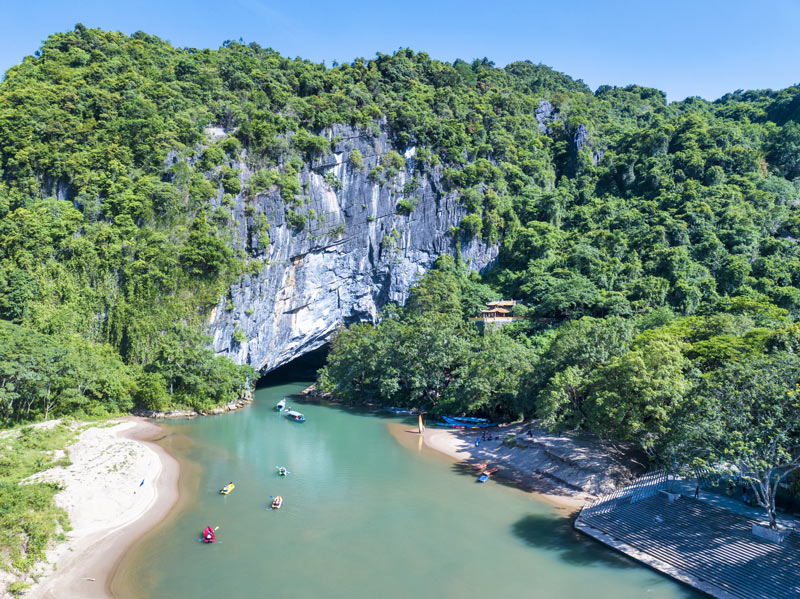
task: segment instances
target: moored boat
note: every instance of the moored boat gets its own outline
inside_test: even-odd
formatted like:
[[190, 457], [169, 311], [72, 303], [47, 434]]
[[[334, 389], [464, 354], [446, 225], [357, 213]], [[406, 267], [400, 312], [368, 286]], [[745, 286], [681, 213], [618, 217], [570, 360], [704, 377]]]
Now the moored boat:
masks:
[[484, 473], [482, 473], [477, 479], [479, 483], [484, 483], [488, 480], [489, 476], [488, 474]]
[[451, 427], [456, 428], [488, 428], [497, 425], [484, 419], [472, 419], [443, 416], [443, 420]]
[[230, 482], [230, 483], [222, 488], [219, 492], [221, 494], [227, 495], [231, 493], [234, 490], [235, 486], [233, 482]]
[[473, 469], [480, 471], [484, 471], [487, 467], [488, 466], [488, 462], [484, 462], [473, 465]]
[[286, 398], [282, 398], [275, 406], [275, 410], [280, 412], [283, 411], [286, 405]]
[[271, 506], [272, 509], [280, 509], [282, 505], [283, 501], [282, 497], [280, 496], [276, 496], [273, 500]]
[[289, 410], [285, 412], [287, 418], [294, 421], [299, 422], [305, 422], [305, 418], [303, 414], [293, 410]]
[[392, 407], [391, 406], [384, 408], [388, 411], [398, 415], [410, 415], [417, 414], [418, 410], [416, 408], [406, 409], [408, 408]]

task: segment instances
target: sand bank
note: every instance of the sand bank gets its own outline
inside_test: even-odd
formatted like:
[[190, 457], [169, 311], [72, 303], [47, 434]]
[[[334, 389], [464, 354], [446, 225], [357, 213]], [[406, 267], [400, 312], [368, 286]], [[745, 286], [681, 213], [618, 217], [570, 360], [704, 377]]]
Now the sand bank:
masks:
[[26, 596], [45, 599], [98, 598], [110, 597], [109, 584], [113, 571], [127, 548], [151, 527], [166, 515], [178, 498], [178, 462], [152, 441], [162, 434], [162, 429], [146, 420], [130, 418], [111, 427], [87, 429], [68, 450], [72, 464], [65, 468], [56, 468], [37, 474], [34, 479], [61, 482], [66, 488], [55, 496], [56, 503], [68, 512], [73, 529], [67, 535], [67, 540], [48, 552], [49, 563], [39, 584], [35, 585]]
[[[580, 440], [574, 437], [554, 435], [529, 423], [522, 423], [488, 431], [492, 440], [482, 440], [482, 431], [427, 428], [422, 435], [425, 445], [459, 462], [472, 465], [488, 462], [490, 466], [499, 468], [495, 476], [536, 495], [538, 499], [572, 512], [576, 511], [598, 494], [606, 493], [631, 479], [640, 470], [635, 461], [615, 448], [595, 441]], [[407, 434], [418, 434], [416, 430], [403, 425], [402, 430]], [[502, 442], [513, 435], [514, 443]], [[399, 434], [400, 428], [393, 433]]]

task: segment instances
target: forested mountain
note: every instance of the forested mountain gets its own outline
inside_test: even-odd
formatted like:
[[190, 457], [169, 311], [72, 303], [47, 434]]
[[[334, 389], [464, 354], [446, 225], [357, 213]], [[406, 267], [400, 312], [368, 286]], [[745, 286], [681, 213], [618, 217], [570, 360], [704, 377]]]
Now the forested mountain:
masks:
[[[227, 42], [218, 50], [179, 48], [141, 32], [130, 36], [77, 26], [73, 32], [51, 35], [38, 52], [7, 72], [0, 89], [0, 398], [6, 423], [65, 413], [89, 413], [182, 405], [204, 408], [237, 397], [250, 385], [256, 373], [214, 354], [203, 331], [210, 311], [236, 282], [269, 266], [270, 223], [254, 206], [262, 194], [279, 194], [294, 235], [302, 235], [314, 220], [304, 173], [339, 145], [333, 127], [344, 124], [369, 136], [388, 135], [393, 148], [368, 168], [369, 179], [379, 189], [405, 179], [398, 192], [397, 218], [411, 218], [419, 203], [413, 183], [430, 176], [440, 197], [456, 196], [467, 214], [448, 234], [456, 244], [477, 238], [501, 246], [497, 264], [482, 277], [446, 258], [415, 289], [406, 308], [389, 309], [379, 326], [358, 325], [338, 335], [322, 383], [345, 399], [367, 399], [440, 411], [477, 412], [500, 418], [535, 415], [556, 426], [584, 428], [636, 441], [659, 435], [711, 372], [797, 347], [800, 271], [798, 210], [800, 165], [800, 89], [733, 93], [714, 102], [693, 98], [668, 104], [662, 92], [637, 86], [596, 89], [541, 65], [521, 61], [499, 69], [487, 59], [447, 64], [407, 49], [330, 67], [284, 56], [255, 44]], [[483, 301], [502, 297], [522, 299], [531, 319], [483, 336], [466, 319], [477, 314]], [[366, 169], [361, 151], [348, 152], [346, 169]], [[244, 202], [243, 217], [234, 217], [236, 202]], [[337, 177], [325, 175], [332, 191], [337, 191]]]

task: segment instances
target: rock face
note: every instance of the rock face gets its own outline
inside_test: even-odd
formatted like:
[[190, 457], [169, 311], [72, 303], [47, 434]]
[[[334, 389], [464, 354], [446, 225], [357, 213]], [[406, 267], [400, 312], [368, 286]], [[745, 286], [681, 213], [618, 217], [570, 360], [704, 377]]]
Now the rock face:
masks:
[[[334, 143], [334, 153], [305, 165], [299, 175], [304, 200], [301, 206], [288, 206], [277, 187], [249, 199], [240, 193], [232, 210], [237, 229], [235, 244], [263, 262], [259, 272], [245, 276], [213, 310], [208, 321], [215, 351], [266, 373], [327, 342], [339, 324], [360, 321], [376, 321], [379, 309], [388, 302], [405, 302], [409, 289], [441, 254], [459, 255], [468, 267], [483, 272], [495, 259], [499, 249], [478, 239], [466, 240], [450, 228], [458, 227], [466, 212], [455, 193], [444, 192], [438, 166], [415, 175], [415, 147], [405, 151], [405, 165], [394, 171], [387, 165], [382, 175], [369, 174], [393, 149], [386, 129], [367, 131], [341, 126], [325, 132]], [[299, 231], [286, 221], [290, 211], [306, 216], [308, 223]], [[270, 244], [262, 252], [257, 249], [267, 221]], [[363, 158], [363, 166], [350, 159], [352, 150], [358, 150]], [[241, 164], [245, 184], [251, 175]]]

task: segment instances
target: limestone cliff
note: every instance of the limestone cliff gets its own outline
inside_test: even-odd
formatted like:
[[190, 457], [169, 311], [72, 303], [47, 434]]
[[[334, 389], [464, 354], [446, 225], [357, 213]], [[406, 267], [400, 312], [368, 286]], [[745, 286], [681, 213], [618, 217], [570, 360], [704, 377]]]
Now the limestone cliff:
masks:
[[[466, 240], [450, 230], [459, 225], [466, 212], [455, 194], [443, 190], [438, 166], [413, 178], [415, 147], [405, 151], [405, 166], [388, 179], [368, 174], [392, 148], [387, 130], [364, 131], [342, 126], [326, 131], [326, 135], [334, 144], [334, 152], [305, 165], [299, 175], [305, 200], [300, 207], [288, 207], [277, 188], [248, 199], [243, 193], [237, 197], [233, 215], [237, 227], [236, 244], [240, 249], [257, 248], [265, 217], [271, 243], [256, 257], [263, 263], [258, 273], [245, 276], [211, 312], [209, 326], [215, 351], [266, 372], [324, 344], [341, 323], [376, 320], [379, 309], [389, 301], [403, 303], [411, 286], [439, 255], [460, 253], [463, 261], [472, 269], [484, 271], [497, 256], [498, 248], [479, 239]], [[290, 209], [306, 216], [309, 222], [298, 232], [285, 218]], [[362, 154], [363, 165], [357, 166], [348, 158], [355, 148]], [[401, 199], [410, 199], [414, 210], [397, 209]], [[241, 165], [245, 185], [251, 173]]]

